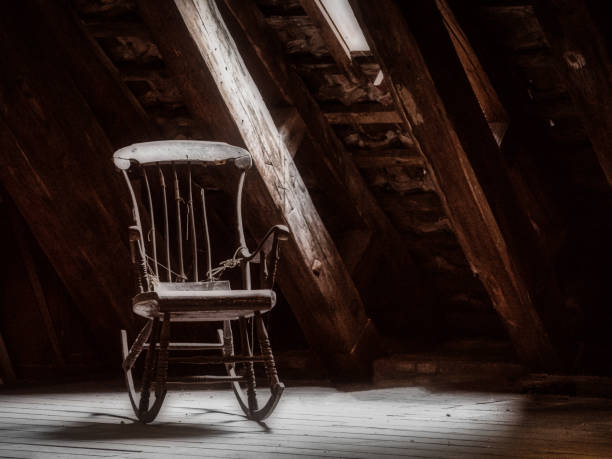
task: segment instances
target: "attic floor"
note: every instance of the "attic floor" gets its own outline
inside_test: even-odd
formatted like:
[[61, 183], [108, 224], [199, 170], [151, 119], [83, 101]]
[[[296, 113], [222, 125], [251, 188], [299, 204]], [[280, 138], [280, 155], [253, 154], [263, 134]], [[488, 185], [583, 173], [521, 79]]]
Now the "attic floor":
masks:
[[127, 396], [119, 384], [64, 385], [24, 390], [0, 391], [0, 457], [24, 458], [43, 457], [112, 457], [145, 458], [188, 456], [225, 458], [230, 457], [348, 457], [352, 458], [387, 457], [612, 457], [612, 400], [576, 397], [540, 396], [490, 392], [452, 391], [433, 391], [423, 387], [337, 389], [329, 387], [289, 387], [276, 412], [264, 423], [249, 422], [241, 414], [230, 390], [175, 391], [169, 394], [165, 408], [156, 422], [146, 426], [134, 423]]

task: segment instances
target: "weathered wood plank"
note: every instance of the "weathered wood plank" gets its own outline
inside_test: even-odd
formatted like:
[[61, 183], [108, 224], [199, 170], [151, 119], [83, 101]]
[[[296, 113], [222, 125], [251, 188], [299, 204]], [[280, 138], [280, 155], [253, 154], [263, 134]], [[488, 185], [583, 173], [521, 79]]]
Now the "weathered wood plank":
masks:
[[[367, 368], [370, 362], [359, 355], [363, 341], [374, 331], [371, 322], [365, 315], [361, 298], [313, 204], [287, 147], [281, 140], [273, 119], [252, 79], [220, 14], [213, 1], [178, 0], [175, 5], [170, 1], [140, 2], [145, 20], [154, 34], [159, 37], [160, 47], [168, 65], [176, 76], [185, 72], [195, 79], [188, 80], [179, 78], [179, 83], [189, 102], [194, 115], [205, 121], [212, 101], [216, 102], [218, 107], [226, 107], [227, 115], [217, 115], [216, 128], [221, 135], [228, 134], [234, 143], [244, 144], [253, 156], [255, 168], [259, 177], [251, 177], [255, 189], [247, 194], [247, 202], [262, 226], [285, 221], [292, 233], [292, 239], [285, 251], [285, 260], [280, 278], [281, 288], [287, 297], [308, 340], [315, 349], [326, 352], [328, 361], [342, 366]], [[201, 90], [203, 83], [212, 91], [208, 93]]]
[[389, 149], [376, 151], [364, 150], [356, 150], [351, 152], [353, 160], [358, 167], [362, 169], [401, 166], [419, 166], [426, 167], [426, 161], [422, 155], [417, 150]]
[[556, 68], [566, 81], [570, 95], [578, 107], [586, 130], [602, 169], [609, 184], [612, 185], [612, 62], [606, 40], [595, 24], [587, 6], [587, 2], [549, 0], [537, 0], [535, 4], [535, 11], [556, 59]]
[[162, 414], [163, 428], [149, 427], [130, 422], [124, 394], [113, 388], [90, 385], [60, 387], [57, 393], [38, 391], [2, 394], [0, 401], [4, 409], [0, 417], [0, 455], [27, 457], [45, 454], [60, 458], [63, 452], [79, 455], [106, 455], [149, 458], [174, 456], [239, 457], [417, 457], [609, 457], [612, 449], [608, 431], [611, 423], [605, 416], [612, 408], [609, 400], [579, 397], [539, 396], [501, 393], [436, 390], [421, 387], [363, 390], [359, 392], [341, 391], [327, 387], [293, 387], [265, 426], [247, 420], [238, 413], [233, 393], [225, 390], [188, 391], [168, 395], [167, 408]]
[[324, 104], [321, 108], [327, 121], [331, 124], [394, 124], [402, 122], [401, 116], [394, 110], [394, 107], [388, 107], [376, 104], [355, 104], [349, 107], [339, 104]]
[[[509, 245], [508, 237], [502, 230], [483, 186], [483, 161], [495, 162], [497, 171], [503, 171], [498, 150], [458, 59], [433, 1], [405, 13], [393, 0], [375, 4], [367, 1], [354, 1], [362, 26], [370, 36], [371, 46], [380, 56], [382, 66], [393, 87], [398, 105], [405, 113], [407, 124], [418, 141], [436, 176], [445, 208], [472, 269], [481, 279], [505, 325], [520, 357], [526, 364], [537, 367], [549, 367], [558, 365], [558, 357], [532, 299], [532, 294], [517, 264], [516, 254]], [[428, 54], [424, 56], [407, 23], [408, 15], [414, 21], [425, 21], [428, 25], [429, 43], [426, 48]], [[444, 75], [430, 73], [429, 65], [438, 58], [435, 53], [442, 53], [449, 62]], [[490, 185], [491, 180], [484, 174], [486, 184]], [[450, 91], [449, 80], [455, 85]], [[476, 160], [477, 171], [471, 163]], [[468, 123], [475, 123], [476, 128], [470, 127]]]

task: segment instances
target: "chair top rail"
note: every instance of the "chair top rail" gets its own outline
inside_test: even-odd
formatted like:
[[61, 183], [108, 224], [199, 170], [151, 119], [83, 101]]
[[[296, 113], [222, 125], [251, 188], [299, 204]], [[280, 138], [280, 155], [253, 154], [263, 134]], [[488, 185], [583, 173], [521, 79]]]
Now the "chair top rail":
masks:
[[113, 160], [117, 168], [124, 170], [128, 170], [133, 162], [143, 165], [162, 164], [187, 164], [220, 165], [232, 160], [237, 169], [245, 170], [251, 167], [252, 161], [250, 153], [244, 149], [221, 142], [182, 140], [173, 140], [171, 141], [160, 141], [136, 143], [120, 149], [114, 153]]

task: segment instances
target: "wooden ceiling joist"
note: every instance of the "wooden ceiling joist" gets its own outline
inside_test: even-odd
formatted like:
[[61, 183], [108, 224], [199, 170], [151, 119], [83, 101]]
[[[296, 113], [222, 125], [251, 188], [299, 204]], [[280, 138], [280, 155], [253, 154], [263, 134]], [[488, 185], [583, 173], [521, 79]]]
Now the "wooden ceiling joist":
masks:
[[606, 40], [594, 22], [586, 2], [573, 1], [541, 0], [535, 2], [535, 12], [555, 56], [557, 69], [564, 78], [573, 101], [579, 109], [587, 133], [608, 183], [612, 186], [612, 62]]
[[[517, 353], [524, 363], [533, 368], [555, 368], [559, 363], [559, 358], [532, 298], [533, 293], [518, 266], [520, 261], [512, 243], [514, 238], [506, 232], [508, 214], [494, 201], [502, 195], [513, 196], [505, 180], [499, 150], [457, 57], [434, 2], [411, 2], [400, 6], [392, 0], [373, 3], [367, 0], [354, 0], [353, 4], [366, 35], [370, 37], [370, 46], [379, 56], [383, 70], [395, 93], [396, 102], [405, 115], [407, 127], [411, 129], [436, 177], [442, 200], [467, 259], [487, 290], [512, 339]], [[427, 41], [420, 35], [421, 43], [412, 33], [406, 18], [409, 14], [414, 21], [423, 21], [427, 26]], [[443, 59], [448, 65], [431, 70], [429, 66], [437, 59]], [[502, 172], [499, 184], [492, 185], [491, 171]], [[412, 10], [405, 13], [401, 8]]]
[[378, 104], [358, 104], [348, 107], [341, 104], [324, 104], [321, 108], [327, 121], [331, 124], [347, 124], [351, 125], [368, 124], [394, 124], [403, 122], [400, 117], [393, 107], [388, 107]]
[[373, 151], [365, 150], [355, 150], [351, 152], [353, 160], [358, 167], [362, 169], [391, 167], [400, 166], [417, 166], [425, 168], [426, 164], [421, 154], [414, 150], [408, 149], [388, 149], [386, 150], [377, 150]]
[[156, 38], [166, 62], [175, 76], [193, 114], [206, 124], [210, 118], [209, 107], [216, 107], [212, 131], [221, 139], [243, 145], [251, 152], [257, 174], [250, 178], [251, 190], [246, 197], [246, 206], [255, 214], [258, 228], [284, 221], [294, 236], [286, 249], [280, 280], [281, 289], [290, 303], [306, 337], [314, 349], [324, 353], [324, 357], [338, 368], [367, 369], [370, 361], [364, 354], [367, 341], [375, 334], [375, 328], [365, 314], [361, 298], [335, 246], [314, 206], [287, 147], [282, 141], [271, 115], [249, 73], [214, 1], [210, 0], [143, 1], [139, 2], [144, 19]]

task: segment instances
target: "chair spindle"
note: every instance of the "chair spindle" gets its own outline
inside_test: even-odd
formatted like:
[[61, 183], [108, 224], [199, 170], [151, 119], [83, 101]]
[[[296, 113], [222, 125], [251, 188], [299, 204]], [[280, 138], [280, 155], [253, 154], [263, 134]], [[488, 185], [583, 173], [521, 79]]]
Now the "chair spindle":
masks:
[[189, 165], [188, 170], [189, 201], [188, 205], [190, 214], [190, 223], [192, 243], [192, 257], [194, 282], [198, 282], [198, 268], [197, 245], [196, 234], [195, 219], [193, 199], [192, 176], [191, 169], [191, 165]]
[[165, 231], [164, 235], [166, 248], [166, 259], [167, 279], [168, 283], [172, 281], [171, 267], [170, 248], [169, 221], [168, 215], [167, 194], [166, 185], [163, 172], [160, 166], [158, 168], [160, 179], [160, 184], [162, 189], [162, 193], [164, 209], [164, 221]]
[[212, 275], [212, 260], [210, 238], [206, 207], [205, 190], [203, 186], [201, 189], [201, 196], [203, 216], [203, 224], [205, 233], [205, 237], [207, 258], [207, 278], [210, 282], [213, 280]]
[[[243, 171], [240, 176], [238, 184], [236, 203], [236, 210], [239, 242], [239, 246], [245, 250], [247, 246], [244, 232], [242, 216], [242, 195], [246, 173]], [[247, 290], [251, 290], [251, 280], [250, 263], [246, 262], [241, 265], [242, 269], [243, 286]]]
[[151, 222], [151, 228], [152, 248], [154, 263], [154, 269], [156, 277], [159, 278], [158, 265], [157, 255], [156, 238], [156, 228], [155, 223], [154, 208], [153, 204], [151, 191], [147, 173], [144, 167], [142, 169], [145, 183], [148, 201], [149, 205], [149, 209]]
[[177, 173], [175, 165], [173, 166], [173, 170], [174, 192], [176, 204], [177, 226], [177, 240], [178, 244], [179, 266], [179, 276], [183, 282], [186, 278], [184, 268], [182, 236], [181, 206], [181, 199], [179, 186], [179, 182]]

